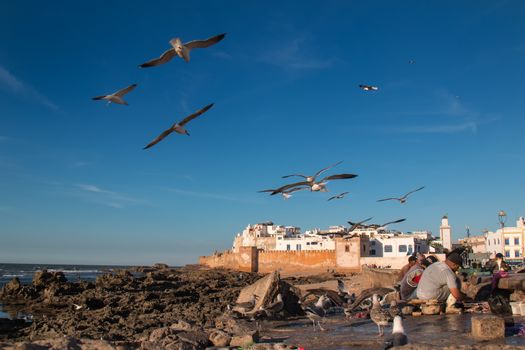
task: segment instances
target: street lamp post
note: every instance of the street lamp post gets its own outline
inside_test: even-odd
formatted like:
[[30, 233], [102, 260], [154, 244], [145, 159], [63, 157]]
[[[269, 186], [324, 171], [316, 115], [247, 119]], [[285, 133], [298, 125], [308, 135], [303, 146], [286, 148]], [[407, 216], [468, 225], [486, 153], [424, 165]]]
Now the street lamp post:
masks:
[[504, 250], [505, 241], [504, 232], [504, 228], [507, 217], [506, 213], [502, 210], [500, 210], [498, 214], [498, 219], [500, 224], [502, 241], [501, 248], [502, 246], [502, 253], [504, 253], [505, 249]]

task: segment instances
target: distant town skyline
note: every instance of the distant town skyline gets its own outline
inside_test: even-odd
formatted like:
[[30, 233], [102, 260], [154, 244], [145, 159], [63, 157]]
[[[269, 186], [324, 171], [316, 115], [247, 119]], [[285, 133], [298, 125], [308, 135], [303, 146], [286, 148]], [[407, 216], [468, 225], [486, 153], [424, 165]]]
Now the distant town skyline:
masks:
[[[464, 236], [468, 225], [472, 236], [499, 229], [498, 212], [505, 209], [509, 226], [525, 213], [523, 198], [525, 187], [522, 136], [525, 125], [524, 113], [525, 3], [521, 1], [384, 1], [276, 2], [213, 1], [138, 3], [56, 1], [49, 3], [27, 0], [4, 2], [0, 22], [0, 262], [139, 265], [163, 262], [173, 265], [196, 263], [199, 256], [231, 247], [232, 238], [248, 224], [267, 221], [309, 229], [339, 225], [373, 216], [377, 223], [407, 217], [406, 221], [393, 227], [402, 231], [429, 230], [438, 236], [441, 217], [448, 213], [454, 241]], [[329, 182], [328, 193], [298, 191], [288, 200], [256, 191], [280, 186], [292, 181], [280, 177], [294, 173], [309, 174], [342, 160], [325, 174], [352, 173], [358, 178]], [[149, 68], [137, 67], [168, 49], [172, 38], [179, 37], [185, 42], [223, 33], [227, 36], [214, 46], [193, 52], [189, 63], [175, 56], [168, 64]], [[142, 149], [169, 126], [212, 102], [214, 107], [190, 123], [191, 136], [172, 134], [150, 149]], [[110, 93], [137, 83], [137, 87], [124, 98], [129, 106], [92, 101], [92, 97]], [[378, 200], [398, 196], [423, 186], [404, 203]], [[349, 191], [345, 198], [329, 201], [329, 197]], [[359, 85], [378, 87], [365, 92]]]

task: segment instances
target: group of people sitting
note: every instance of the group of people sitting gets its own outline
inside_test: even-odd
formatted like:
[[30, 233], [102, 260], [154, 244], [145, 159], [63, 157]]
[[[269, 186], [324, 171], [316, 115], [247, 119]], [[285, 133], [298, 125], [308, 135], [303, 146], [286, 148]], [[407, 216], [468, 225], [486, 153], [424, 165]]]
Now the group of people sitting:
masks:
[[[408, 263], [401, 269], [398, 282], [400, 289], [400, 295], [403, 300], [419, 299], [424, 300], [437, 300], [440, 302], [446, 302], [447, 308], [452, 307], [459, 302], [465, 301], [468, 297], [460, 291], [461, 287], [460, 280], [456, 273], [463, 263], [463, 259], [459, 250], [455, 250], [448, 254], [445, 261], [441, 262], [433, 255], [426, 256], [420, 253], [412, 255], [408, 258]], [[509, 267], [503, 259], [503, 254], [497, 253], [494, 260], [489, 261], [489, 269], [493, 272], [492, 287], [493, 292], [497, 287], [499, 279], [506, 277]]]
[[408, 262], [401, 270], [399, 278], [400, 292], [401, 299], [406, 300], [416, 299], [427, 300], [437, 300], [440, 302], [446, 302], [447, 306], [453, 306], [456, 302], [464, 300], [466, 296], [460, 291], [460, 281], [456, 275], [456, 272], [462, 265], [463, 260], [459, 251], [453, 251], [447, 255], [445, 262], [440, 262], [434, 255], [425, 256], [424, 254], [418, 253], [409, 257]]

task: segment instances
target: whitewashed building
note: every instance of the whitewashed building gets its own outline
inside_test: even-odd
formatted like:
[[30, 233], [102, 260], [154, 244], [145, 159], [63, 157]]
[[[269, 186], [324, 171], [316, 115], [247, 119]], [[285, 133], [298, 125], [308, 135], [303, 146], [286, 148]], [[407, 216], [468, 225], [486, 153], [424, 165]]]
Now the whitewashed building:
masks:
[[486, 235], [486, 251], [494, 255], [497, 253], [501, 253], [508, 259], [516, 259], [523, 260], [525, 239], [525, 217], [519, 217], [515, 227], [504, 227], [499, 229], [494, 232], [489, 231]]

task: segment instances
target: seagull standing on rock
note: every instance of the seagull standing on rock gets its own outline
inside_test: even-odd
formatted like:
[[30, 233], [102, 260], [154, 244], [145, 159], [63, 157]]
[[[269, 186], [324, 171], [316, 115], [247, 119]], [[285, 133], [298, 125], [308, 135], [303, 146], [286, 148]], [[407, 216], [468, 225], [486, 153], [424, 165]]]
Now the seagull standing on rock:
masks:
[[93, 97], [92, 100], [104, 100], [108, 101], [108, 104], [113, 103], [124, 105], [128, 105], [128, 103], [127, 102], [123, 100], [123, 96], [133, 90], [137, 85], [138, 84], [133, 84], [112, 94]]
[[183, 126], [197, 117], [201, 115], [211, 108], [214, 104], [213, 103], [206, 106], [200, 110], [188, 116], [180, 122], [174, 124], [168, 129], [161, 133], [157, 138], [147, 145], [144, 149], [147, 149], [153, 146], [159, 142], [167, 136], [173, 132], [178, 132], [176, 133], [190, 135], [188, 131]]
[[190, 50], [197, 48], [206, 48], [219, 42], [225, 37], [226, 33], [224, 33], [209, 38], [205, 40], [194, 40], [183, 44], [180, 38], [175, 38], [170, 41], [171, 48], [164, 52], [159, 58], [153, 59], [147, 62], [140, 65], [139, 67], [144, 68], [157, 66], [168, 62], [176, 56], [180, 57], [188, 63], [190, 60]]
[[384, 333], [384, 327], [388, 325], [388, 324], [392, 319], [390, 315], [389, 310], [382, 309], [382, 308], [379, 302], [378, 295], [374, 293], [373, 297], [373, 301], [372, 308], [370, 312], [370, 317], [374, 323], [378, 326], [379, 334], [377, 335], [382, 336]]

